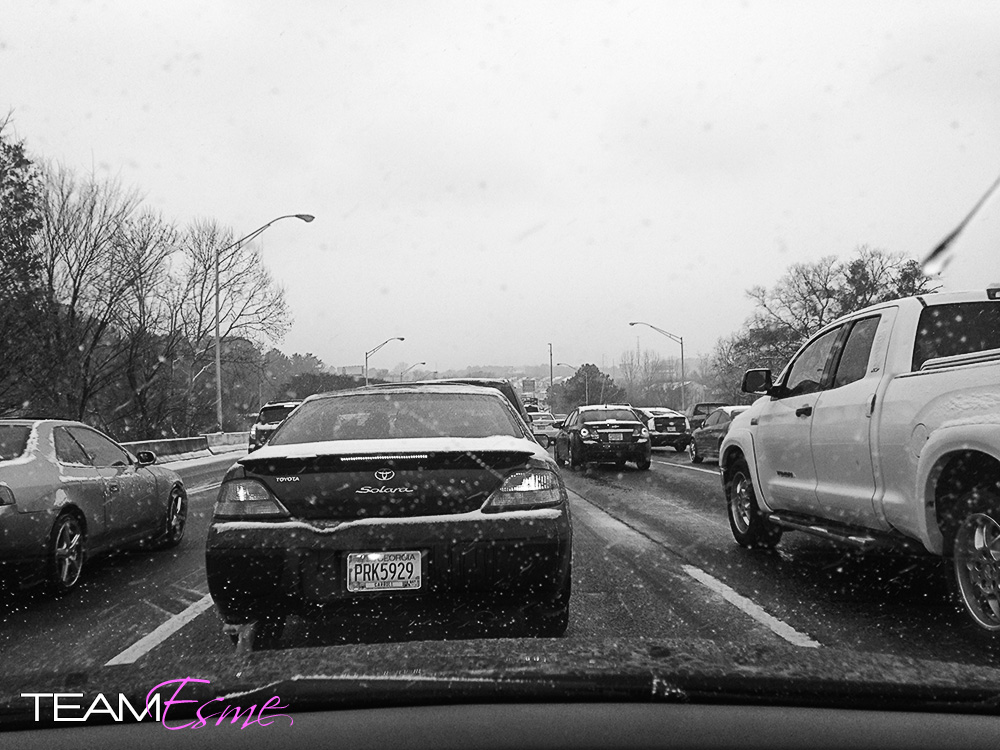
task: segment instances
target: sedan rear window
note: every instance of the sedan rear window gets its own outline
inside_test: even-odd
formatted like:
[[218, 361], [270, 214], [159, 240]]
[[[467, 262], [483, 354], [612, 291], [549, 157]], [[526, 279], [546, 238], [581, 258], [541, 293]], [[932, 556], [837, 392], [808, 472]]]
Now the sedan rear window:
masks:
[[0, 460], [9, 460], [20, 457], [25, 452], [30, 432], [30, 427], [23, 425], [0, 425]]
[[582, 415], [584, 423], [607, 421], [638, 421], [636, 414], [630, 410], [620, 409], [613, 410], [609, 409], [595, 412], [587, 412]]
[[426, 393], [374, 393], [325, 398], [305, 403], [279, 427], [268, 445], [278, 445], [335, 440], [356, 440], [398, 438], [454, 437], [525, 436], [513, 413], [500, 399], [485, 395]]

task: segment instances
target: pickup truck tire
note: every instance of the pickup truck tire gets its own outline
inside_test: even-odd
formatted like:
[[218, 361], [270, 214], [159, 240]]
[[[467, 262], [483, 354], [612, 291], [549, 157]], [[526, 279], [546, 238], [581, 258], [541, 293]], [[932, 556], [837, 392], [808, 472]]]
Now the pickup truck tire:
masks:
[[957, 527], [952, 538], [953, 583], [959, 603], [984, 635], [992, 637], [1000, 633], [1000, 524], [999, 520], [1000, 498], [980, 494], [977, 499], [982, 508], [968, 513]]
[[761, 512], [757, 503], [748, 467], [743, 458], [736, 460], [729, 472], [729, 478], [725, 485], [727, 505], [727, 513], [734, 538], [739, 545], [749, 548], [773, 548], [781, 538], [782, 530], [768, 521]]

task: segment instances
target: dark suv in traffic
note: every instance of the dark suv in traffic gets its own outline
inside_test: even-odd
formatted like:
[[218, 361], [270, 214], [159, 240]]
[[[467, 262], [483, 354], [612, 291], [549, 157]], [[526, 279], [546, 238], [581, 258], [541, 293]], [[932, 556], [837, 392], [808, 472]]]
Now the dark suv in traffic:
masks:
[[262, 446], [274, 431], [295, 408], [300, 404], [302, 400], [288, 400], [290, 401], [270, 402], [262, 407], [255, 422], [250, 430], [248, 450], [252, 452]]
[[569, 463], [571, 469], [581, 467], [590, 462], [614, 463], [619, 467], [632, 460], [641, 471], [649, 469], [651, 462], [651, 449], [648, 430], [631, 407], [627, 405], [604, 404], [577, 407], [563, 422], [555, 439], [554, 457], [559, 467]]

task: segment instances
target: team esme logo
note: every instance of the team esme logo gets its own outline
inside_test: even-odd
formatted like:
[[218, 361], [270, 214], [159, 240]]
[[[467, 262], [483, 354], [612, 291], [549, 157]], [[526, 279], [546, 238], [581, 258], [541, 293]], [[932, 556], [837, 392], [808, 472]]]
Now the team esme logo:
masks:
[[[374, 487], [366, 485], [358, 489], [355, 494], [411, 494], [417, 491], [408, 487]], [[391, 480], [396, 474], [390, 470], [379, 470], [374, 473], [375, 478], [382, 483]]]

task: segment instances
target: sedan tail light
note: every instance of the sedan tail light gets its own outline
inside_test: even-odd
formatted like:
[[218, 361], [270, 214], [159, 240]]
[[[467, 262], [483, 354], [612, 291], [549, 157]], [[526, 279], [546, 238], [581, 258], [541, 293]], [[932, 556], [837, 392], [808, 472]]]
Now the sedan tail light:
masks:
[[246, 518], [244, 517], [267, 518], [289, 517], [289, 513], [263, 483], [249, 479], [237, 479], [222, 483], [214, 511], [215, 517]]
[[565, 487], [560, 477], [554, 471], [534, 469], [514, 472], [506, 478], [500, 488], [493, 492], [483, 508], [484, 512], [498, 512], [555, 506], [564, 501], [567, 497]]

